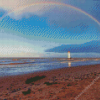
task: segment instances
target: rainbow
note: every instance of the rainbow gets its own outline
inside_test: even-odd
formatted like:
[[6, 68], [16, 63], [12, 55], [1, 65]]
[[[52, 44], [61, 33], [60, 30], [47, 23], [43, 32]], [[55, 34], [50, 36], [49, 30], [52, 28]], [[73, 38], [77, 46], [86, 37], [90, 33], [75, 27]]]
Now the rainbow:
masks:
[[36, 3], [31, 4], [27, 5], [26, 5], [19, 7], [18, 7], [12, 11], [8, 12], [8, 14], [5, 14], [5, 15], [1, 17], [1, 20], [5, 17], [14, 12], [20, 11], [28, 7], [36, 5], [56, 5], [68, 7], [77, 11], [81, 13], [82, 13], [87, 16], [93, 20], [100, 26], [100, 22], [95, 18], [86, 12], [78, 8], [68, 4], [57, 2], [38, 2]]

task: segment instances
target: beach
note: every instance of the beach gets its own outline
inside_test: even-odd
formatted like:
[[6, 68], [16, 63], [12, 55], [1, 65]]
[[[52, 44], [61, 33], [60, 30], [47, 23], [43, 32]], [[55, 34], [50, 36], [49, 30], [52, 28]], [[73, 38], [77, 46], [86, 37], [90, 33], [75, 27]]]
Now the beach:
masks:
[[95, 64], [97, 65], [86, 65], [74, 67], [64, 68], [54, 69], [49, 71], [45, 71], [32, 73], [22, 75], [8, 76], [0, 77], [0, 100], [100, 100], [100, 64]]

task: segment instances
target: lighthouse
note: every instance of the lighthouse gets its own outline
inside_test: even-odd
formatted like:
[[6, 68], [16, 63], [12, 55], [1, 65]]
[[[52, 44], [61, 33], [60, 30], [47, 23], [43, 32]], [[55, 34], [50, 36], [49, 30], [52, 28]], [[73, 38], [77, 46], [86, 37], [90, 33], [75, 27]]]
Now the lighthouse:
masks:
[[71, 58], [70, 53], [70, 51], [68, 51], [68, 59], [70, 59]]

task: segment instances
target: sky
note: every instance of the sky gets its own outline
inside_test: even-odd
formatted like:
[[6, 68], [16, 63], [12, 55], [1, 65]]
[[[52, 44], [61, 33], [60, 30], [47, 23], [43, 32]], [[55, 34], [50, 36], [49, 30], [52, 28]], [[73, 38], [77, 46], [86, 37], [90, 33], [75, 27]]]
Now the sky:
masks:
[[[67, 57], [67, 52], [74, 46], [73, 51], [72, 49], [71, 56], [74, 57], [100, 57], [100, 53], [95, 50], [96, 48], [99, 52], [100, 46], [100, 0], [0, 0], [0, 56], [3, 57]], [[77, 47], [80, 47], [83, 46], [83, 50], [79, 51], [81, 50]], [[87, 49], [88, 43], [89, 44], [88, 51]], [[91, 46], [93, 47], [91, 51]], [[57, 50], [52, 49], [57, 48]]]

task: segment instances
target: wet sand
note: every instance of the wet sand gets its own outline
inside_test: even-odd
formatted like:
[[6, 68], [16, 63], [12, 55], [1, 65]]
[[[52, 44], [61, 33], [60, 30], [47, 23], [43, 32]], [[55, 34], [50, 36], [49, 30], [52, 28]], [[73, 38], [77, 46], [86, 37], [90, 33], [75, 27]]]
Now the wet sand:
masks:
[[12, 63], [4, 64], [0, 64], [1, 65], [13, 65], [24, 64], [30, 64], [35, 62], [24, 62], [22, 63]]
[[[81, 66], [66, 68], [58, 69], [47, 71], [41, 72], [37, 72], [29, 74], [13, 76], [0, 77], [0, 100], [75, 100], [76, 97], [77, 99], [78, 100], [100, 100], [100, 78], [93, 83], [92, 81], [96, 79], [95, 78], [100, 76], [100, 66], [99, 64], [97, 65], [93, 65]], [[88, 86], [90, 86], [83, 94], [78, 97], [78, 95]]]
[[100, 61], [100, 58], [69, 58], [71, 59], [65, 58], [9, 58], [7, 59], [12, 59], [12, 62], [15, 61], [20, 61], [22, 59], [31, 59], [31, 62], [23, 61], [25, 62], [18, 63], [18, 62], [10, 63], [8, 62], [7, 64], [5, 63], [4, 62], [7, 62], [5, 61], [1, 61], [4, 63], [2, 63], [0, 65], [12, 65], [24, 64], [28, 64], [35, 63], [35, 59], [52, 59], [53, 61], [56, 60], [61, 62], [62, 63], [75, 62], [84, 61], [82, 62], [87, 61]]

